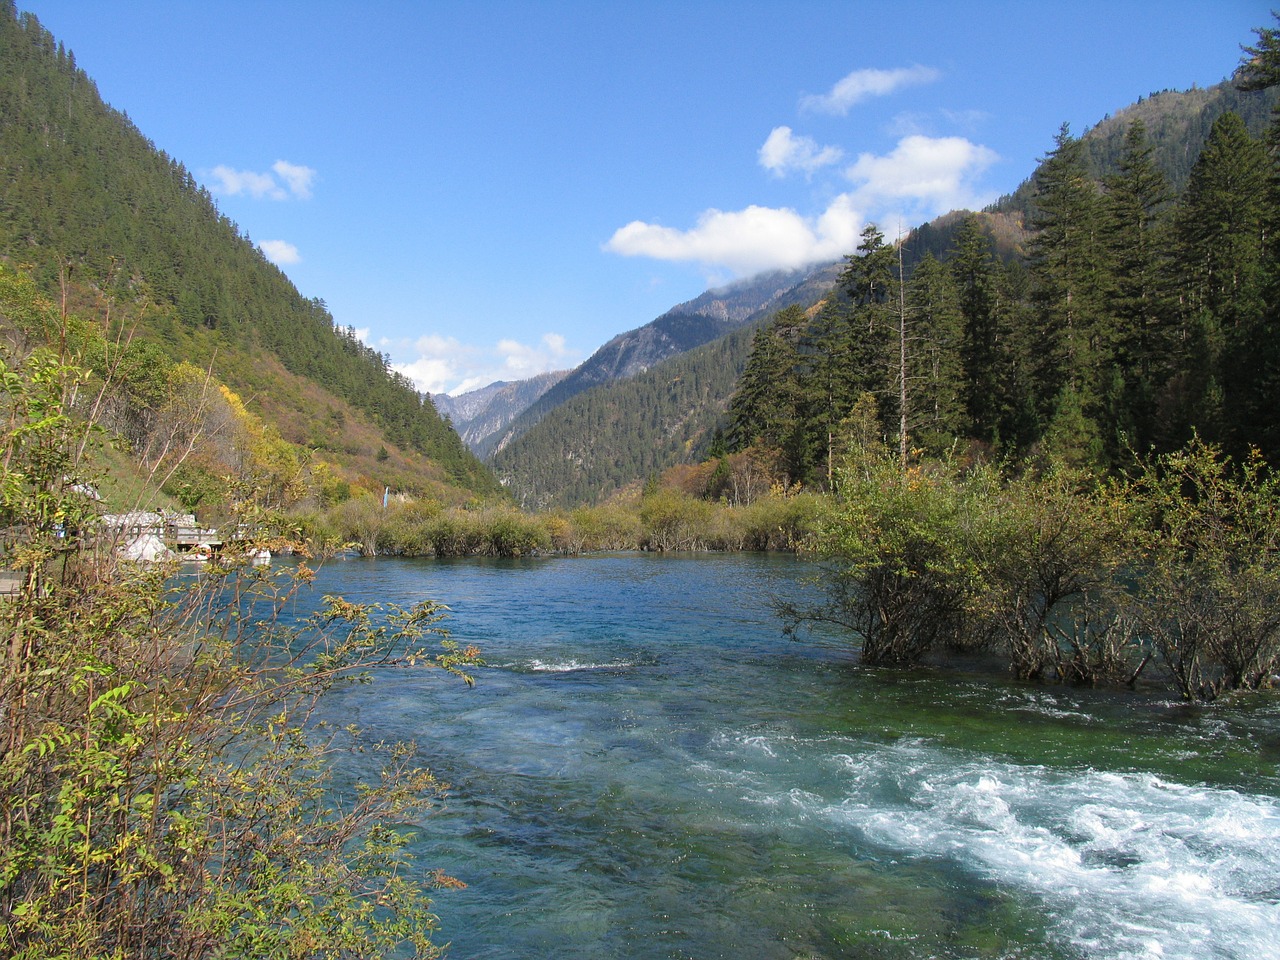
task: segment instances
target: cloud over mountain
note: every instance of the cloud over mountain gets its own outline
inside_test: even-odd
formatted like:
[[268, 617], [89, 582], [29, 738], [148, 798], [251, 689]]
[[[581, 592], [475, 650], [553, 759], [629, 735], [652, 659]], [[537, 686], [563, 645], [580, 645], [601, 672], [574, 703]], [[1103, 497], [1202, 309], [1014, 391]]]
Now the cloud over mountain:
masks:
[[310, 167], [293, 164], [284, 160], [276, 160], [269, 173], [235, 169], [225, 165], [216, 166], [210, 172], [210, 189], [215, 193], [230, 196], [245, 194], [255, 199], [285, 200], [290, 198], [308, 200], [312, 198], [312, 188], [317, 172]]
[[296, 246], [283, 240], [264, 240], [257, 244], [269, 261], [279, 265], [296, 264], [301, 262], [301, 256]]
[[683, 230], [635, 220], [617, 230], [604, 246], [606, 250], [626, 256], [643, 256], [661, 260], [696, 262], [708, 267], [726, 269], [739, 278], [770, 269], [790, 269], [838, 257], [855, 241], [863, 221], [846, 196], [840, 196], [818, 218], [806, 218], [794, 210], [753, 205], [738, 211], [706, 210], [691, 229]]
[[[422, 336], [409, 345], [400, 345], [402, 354], [412, 354], [414, 358], [408, 362], [392, 364], [393, 369], [413, 380], [418, 389], [431, 394], [458, 394], [502, 380], [524, 380], [542, 373], [575, 366], [582, 358], [568, 349], [565, 337], [557, 333], [545, 333], [535, 345], [512, 339], [503, 339], [488, 348], [464, 343], [453, 337], [430, 334]], [[383, 342], [382, 347], [395, 345]]]

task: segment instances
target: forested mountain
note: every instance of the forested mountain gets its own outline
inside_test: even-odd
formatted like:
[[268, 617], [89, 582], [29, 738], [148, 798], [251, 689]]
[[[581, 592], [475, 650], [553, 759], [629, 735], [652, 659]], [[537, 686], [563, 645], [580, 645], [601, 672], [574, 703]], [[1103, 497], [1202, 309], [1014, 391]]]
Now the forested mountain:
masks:
[[494, 479], [407, 378], [389, 369], [389, 359], [361, 343], [350, 329], [338, 329], [322, 300], [303, 298], [286, 277], [215, 206], [210, 195], [177, 160], [157, 149], [123, 114], [103, 103], [93, 82], [32, 14], [18, 13], [12, 0], [0, 0], [0, 259], [32, 276], [40, 288], [81, 312], [108, 317], [115, 333], [129, 331], [134, 348], [171, 363], [186, 361], [210, 370], [288, 441], [318, 452], [353, 480], [369, 487], [449, 485], [485, 495], [499, 492]]
[[705, 294], [675, 307], [646, 326], [613, 339], [512, 424], [504, 443], [492, 453], [493, 468], [514, 498], [532, 507], [599, 501], [628, 484], [706, 452], [745, 358], [751, 330], [777, 309], [794, 304], [811, 305], [832, 288], [840, 265], [828, 264], [805, 270], [770, 274]]
[[526, 380], [510, 382], [499, 381], [455, 397], [442, 394], [432, 398], [439, 412], [448, 418], [464, 442], [479, 456], [483, 456], [491, 438], [499, 434], [515, 419], [564, 378], [571, 371], [563, 370], [540, 374]]
[[795, 302], [812, 302], [833, 284], [837, 270], [834, 264], [794, 271], [766, 273], [721, 289], [710, 290], [692, 300], [681, 303], [646, 325], [613, 338], [547, 392], [502, 431], [473, 446], [483, 456], [492, 457], [532, 429], [546, 414], [579, 394], [600, 385], [629, 378], [664, 360], [712, 341], [770, 311]]
[[676, 464], [704, 458], [747, 355], [752, 327], [745, 325], [709, 343], [670, 358], [633, 377], [597, 386], [565, 401], [494, 458], [494, 470], [523, 507], [538, 508], [600, 502], [630, 482], [658, 474]]
[[[1154, 220], [1172, 209], [1172, 196], [1186, 183], [1216, 122], [1238, 107], [1253, 138], [1263, 133], [1276, 92], [1248, 93], [1226, 83], [1204, 90], [1157, 93], [1103, 121], [1079, 139], [1064, 134], [1042, 166], [1013, 194], [979, 215], [958, 211], [914, 229], [903, 244], [901, 268], [908, 281], [909, 343], [928, 336], [934, 342], [908, 361], [907, 381], [917, 398], [906, 435], [937, 450], [962, 438], [1010, 455], [1029, 450], [1047, 436], [1083, 445], [1089, 456], [1104, 460], [1157, 442], [1173, 443], [1189, 429], [1188, 397], [1154, 400], [1131, 371], [1167, 364], [1195, 336], [1221, 337], [1185, 322], [1176, 332], [1165, 324], [1158, 343], [1148, 335], [1158, 321], [1139, 316], [1148, 293], [1143, 284], [1168, 267], [1172, 238]], [[704, 458], [719, 427], [739, 450], [758, 441], [779, 455], [785, 481], [823, 485], [842, 422], [847, 433], [856, 398], [865, 393], [875, 399], [875, 428], [883, 438], [901, 436], [901, 391], [895, 383], [888, 299], [900, 264], [883, 238], [821, 273], [822, 281], [760, 313], [744, 328], [627, 381], [600, 385], [566, 403], [552, 390], [529, 415], [538, 423], [493, 456], [494, 468], [515, 497], [531, 504], [591, 501], [674, 464]], [[1034, 268], [1054, 258], [1051, 191], [1056, 157], [1064, 147], [1078, 165], [1071, 173], [1097, 204], [1090, 240], [1096, 259], [1105, 240], [1115, 254], [1144, 252], [1145, 260], [1085, 279], [1117, 316], [1112, 329], [1082, 335], [1107, 341], [1091, 359], [1065, 347], [1061, 327], [1071, 332], [1075, 317], [1035, 315], [1050, 295]], [[1142, 232], [1128, 235], [1116, 224], [1125, 192], [1150, 175], [1160, 178], [1167, 193], [1123, 201], [1143, 205]], [[721, 394], [724, 377], [698, 377], [698, 390], [683, 392], [684, 364], [714, 354], [724, 370], [748, 372]], [[1063, 378], [1062, 364], [1094, 365], [1086, 393], [1045, 394], [1077, 381], [1083, 370]], [[844, 333], [879, 310], [881, 315], [871, 342], [852, 342]], [[1102, 402], [1114, 409], [1113, 419], [1088, 425], [1074, 419], [1082, 402], [1088, 419]], [[849, 271], [867, 267], [871, 252], [885, 275], [857, 280]], [[836, 287], [820, 312], [774, 311], [789, 304], [811, 307]], [[1171, 288], [1161, 288], [1160, 298], [1178, 296]], [[1216, 382], [1200, 386], [1216, 397]], [[787, 425], [763, 421], [779, 415]], [[1147, 242], [1159, 236], [1157, 254]]]
[[[1002, 260], [977, 217], [963, 219], [944, 262], [928, 253], [911, 272], [903, 272], [898, 253], [873, 226], [849, 258], [836, 292], [812, 318], [784, 310], [758, 332], [730, 408], [730, 449], [768, 448], [787, 482], [830, 483], [832, 463], [846, 445], [876, 438], [895, 446], [905, 462], [915, 452], [1006, 457], [1048, 456], [1094, 470], [1124, 467], [1136, 454], [1176, 450], [1195, 435], [1244, 458], [1254, 448], [1273, 461], [1280, 453], [1280, 347], [1280, 277], [1275, 238], [1280, 219], [1280, 112], [1263, 141], [1237, 112], [1219, 110], [1202, 144], [1197, 142], [1206, 123], [1188, 117], [1198, 106], [1255, 97], [1248, 112], [1257, 127], [1276, 101], [1275, 93], [1189, 93], [1184, 99], [1167, 94], [1123, 115], [1127, 125], [1108, 124], [1093, 140], [1074, 138], [1066, 127], [1016, 202], [1028, 211], [1026, 259]], [[1193, 156], [1182, 190], [1157, 160]], [[1113, 164], [1096, 167], [1117, 135], [1124, 139]], [[1174, 141], [1152, 139], [1144, 117]], [[1157, 99], [1169, 109], [1154, 113]]]
[[[1210, 87], [1153, 93], [1105, 118], [1081, 135], [1085, 170], [1095, 181], [1118, 168], [1124, 151], [1126, 132], [1135, 121], [1143, 123], [1152, 151], [1151, 161], [1164, 177], [1174, 194], [1180, 194], [1186, 187], [1192, 168], [1217, 119], [1228, 111], [1239, 115], [1252, 135], [1261, 136], [1269, 122], [1277, 97], [1274, 92], [1242, 91], [1231, 80]], [[995, 210], [1027, 217], [1031, 216], [1037, 179], [1033, 173], [1018, 189], [995, 204]]]

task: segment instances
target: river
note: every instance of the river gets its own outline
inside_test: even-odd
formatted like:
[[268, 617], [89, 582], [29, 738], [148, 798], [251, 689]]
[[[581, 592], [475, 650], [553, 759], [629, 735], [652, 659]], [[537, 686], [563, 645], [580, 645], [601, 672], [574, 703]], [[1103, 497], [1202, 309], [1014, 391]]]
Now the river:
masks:
[[790, 557], [753, 555], [627, 555], [506, 561], [335, 560], [322, 567], [314, 592], [407, 605], [429, 597], [449, 605], [454, 639], [480, 645], [486, 662], [473, 689], [433, 672], [401, 671], [332, 695], [326, 708], [334, 718], [362, 724], [377, 738], [416, 740], [426, 764], [453, 786], [446, 807], [417, 828], [412, 850], [421, 870], [441, 868], [469, 886], [435, 896], [453, 960], [717, 960], [819, 960], [823, 958], [1159, 958], [1263, 960], [1280, 956], [1280, 700], [1267, 694], [1228, 706], [1191, 707], [1156, 696], [1022, 685], [998, 678], [929, 671], [905, 674], [859, 669], [839, 636], [786, 639], [768, 601], [806, 596], [812, 568]]

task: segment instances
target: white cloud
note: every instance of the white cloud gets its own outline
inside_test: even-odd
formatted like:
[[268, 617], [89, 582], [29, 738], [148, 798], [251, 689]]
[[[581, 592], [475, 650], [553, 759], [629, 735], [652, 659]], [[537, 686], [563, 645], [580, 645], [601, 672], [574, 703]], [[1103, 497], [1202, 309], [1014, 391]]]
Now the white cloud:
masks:
[[219, 165], [210, 172], [212, 192], [232, 196], [247, 194], [256, 199], [286, 200], [291, 196], [297, 199], [306, 200], [312, 198], [312, 186], [317, 172], [309, 167], [292, 164], [284, 160], [277, 160], [272, 167], [272, 172], [261, 173], [253, 171], [237, 170], [225, 165]]
[[304, 166], [292, 164], [284, 160], [278, 160], [272, 167], [273, 171], [282, 179], [290, 192], [299, 199], [311, 199], [312, 195], [311, 185], [317, 173], [314, 169]]
[[258, 245], [269, 261], [278, 265], [293, 264], [301, 262], [301, 257], [296, 246], [282, 240], [263, 240]]
[[848, 194], [837, 197], [816, 221], [804, 217], [792, 209], [752, 206], [740, 211], [707, 210], [692, 229], [680, 230], [636, 220], [617, 230], [604, 246], [606, 250], [626, 256], [644, 256], [662, 260], [702, 263], [705, 267], [723, 267], [740, 277], [771, 269], [791, 269], [826, 260], [834, 260], [853, 249], [863, 220]]
[[419, 338], [404, 351], [414, 355], [413, 361], [392, 364], [394, 369], [413, 380], [419, 390], [432, 394], [459, 394], [499, 381], [526, 379], [541, 373], [575, 366], [581, 358], [571, 354], [562, 335], [549, 333], [542, 336], [537, 344], [529, 345], [508, 338], [488, 347], [465, 344], [455, 338], [431, 334]]
[[432, 394], [448, 393], [462, 376], [459, 371], [472, 365], [476, 351], [452, 337], [430, 334], [418, 338], [409, 348], [408, 352], [414, 355], [414, 359], [406, 363], [393, 363], [391, 368], [411, 379], [420, 391]]
[[779, 126], [772, 131], [758, 154], [760, 165], [780, 177], [795, 169], [809, 174], [822, 167], [837, 163], [843, 156], [843, 151], [833, 146], [820, 147], [813, 139], [805, 136], [796, 137], [789, 126]]
[[855, 70], [837, 82], [828, 93], [820, 95], [809, 95], [802, 98], [800, 104], [803, 109], [844, 116], [852, 106], [872, 97], [887, 95], [903, 87], [934, 82], [941, 74], [935, 69], [918, 65], [907, 68], [899, 68], [890, 70], [870, 69]]
[[213, 180], [212, 189], [216, 192], [233, 196], [246, 193], [255, 198], [285, 199], [286, 194], [271, 174], [256, 173], [251, 171], [238, 171], [226, 166], [221, 165], [214, 168], [211, 173]]
[[[960, 137], [935, 138], [917, 134], [903, 137], [887, 155], [864, 153], [843, 171], [856, 187], [839, 195], [817, 217], [807, 217], [790, 208], [772, 208], [753, 205], [738, 211], [706, 210], [691, 229], [683, 230], [637, 220], [619, 228], [603, 248], [621, 255], [700, 264], [706, 270], [726, 270], [739, 277], [773, 269], [787, 269], [838, 259], [856, 248], [860, 230], [867, 221], [911, 227], [953, 209], [979, 209], [995, 199], [993, 192], [981, 190], [978, 179], [998, 158], [993, 150]], [[778, 137], [779, 143], [786, 143], [790, 133]], [[775, 156], [787, 155], [780, 147]]]
[[862, 154], [846, 171], [847, 177], [860, 184], [855, 194], [865, 206], [878, 208], [894, 201], [910, 201], [916, 205], [915, 213], [929, 218], [952, 209], [982, 207], [995, 198], [978, 191], [976, 178], [999, 159], [994, 151], [960, 137], [933, 138], [916, 134], [902, 138], [888, 155]]
[[524, 379], [550, 370], [561, 369], [568, 365], [569, 355], [564, 336], [553, 333], [544, 334], [538, 345], [527, 345], [511, 339], [503, 339], [498, 342], [496, 349], [508, 374], [504, 379]]

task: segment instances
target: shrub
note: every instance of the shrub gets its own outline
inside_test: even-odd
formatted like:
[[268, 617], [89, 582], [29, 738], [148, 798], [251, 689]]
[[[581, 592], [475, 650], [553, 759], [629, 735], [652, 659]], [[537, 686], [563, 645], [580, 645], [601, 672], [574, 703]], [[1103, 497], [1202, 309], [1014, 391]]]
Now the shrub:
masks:
[[1224, 691], [1271, 686], [1280, 666], [1280, 481], [1255, 452], [1236, 465], [1218, 449], [1195, 439], [1184, 449], [1150, 462], [1126, 491], [1145, 511], [1147, 558], [1133, 588], [1133, 605], [1142, 631], [1150, 637], [1178, 692], [1185, 698], [1214, 699]]
[[853, 630], [861, 639], [861, 660], [868, 664], [914, 664], [936, 647], [962, 645], [969, 634], [969, 607], [981, 590], [980, 571], [967, 537], [971, 490], [945, 474], [901, 469], [888, 455], [860, 460], [856, 468], [842, 472], [839, 503], [811, 545], [824, 563], [830, 601], [823, 610], [792, 615], [831, 621]]
[[990, 469], [979, 470], [969, 482], [980, 485], [983, 493], [975, 502], [973, 553], [980, 565], [981, 592], [975, 638], [996, 644], [1008, 659], [1012, 673], [1020, 679], [1054, 678], [1076, 682], [1112, 682], [1132, 676], [1135, 649], [1129, 622], [1121, 613], [1122, 574], [1132, 557], [1132, 520], [1123, 497], [1111, 497], [1085, 474], [1055, 467], [1044, 474], [1029, 474], [1002, 485]]
[[706, 502], [671, 490], [659, 490], [644, 498], [640, 507], [639, 517], [642, 530], [641, 544], [644, 548], [661, 552], [705, 549], [707, 545], [705, 536], [714, 508]]
[[773, 495], [759, 499], [739, 511], [739, 520], [744, 530], [744, 545], [754, 550], [797, 551], [818, 532], [830, 510], [830, 499], [810, 492], [787, 496]]
[[1058, 470], [1006, 483], [992, 467], [980, 466], [963, 475], [947, 462], [902, 469], [895, 458], [884, 453], [862, 457], [841, 475], [840, 502], [811, 544], [827, 568], [828, 603], [820, 610], [789, 610], [793, 624], [814, 618], [844, 625], [859, 636], [863, 663], [912, 665], [932, 653], [996, 650], [1006, 658], [1014, 675], [1024, 679], [1052, 677], [1080, 682], [1113, 681], [1130, 667], [1133, 637], [1112, 596], [1129, 542], [1127, 514], [1114, 501], [1082, 488], [1080, 475]]
[[640, 546], [642, 535], [640, 520], [637, 512], [615, 502], [593, 507], [583, 507], [573, 510], [570, 515], [579, 532], [579, 537], [583, 551], [611, 551], [636, 549]]
[[478, 661], [474, 650], [461, 650], [442, 632], [440, 606], [429, 602], [408, 610], [385, 610], [329, 598], [316, 614], [295, 627], [281, 619], [289, 599], [309, 575], [305, 565], [283, 571], [213, 561], [204, 576], [174, 587], [168, 568], [126, 565], [96, 530], [94, 500], [85, 493], [92, 474], [83, 455], [94, 427], [74, 419], [76, 371], [39, 352], [20, 367], [0, 362], [0, 395], [8, 427], [0, 460], [0, 554], [14, 590], [0, 598], [0, 797], [0, 953], [17, 958], [170, 956], [227, 958], [439, 955], [427, 892], [403, 878], [403, 834], [391, 826], [424, 817], [443, 786], [415, 763], [409, 745], [360, 745], [385, 759], [380, 781], [357, 785], [359, 801], [344, 807], [330, 793], [330, 756], [358, 744], [359, 730], [327, 728], [316, 719], [315, 707], [334, 685], [357, 682], [371, 670], [428, 666], [459, 675]]

